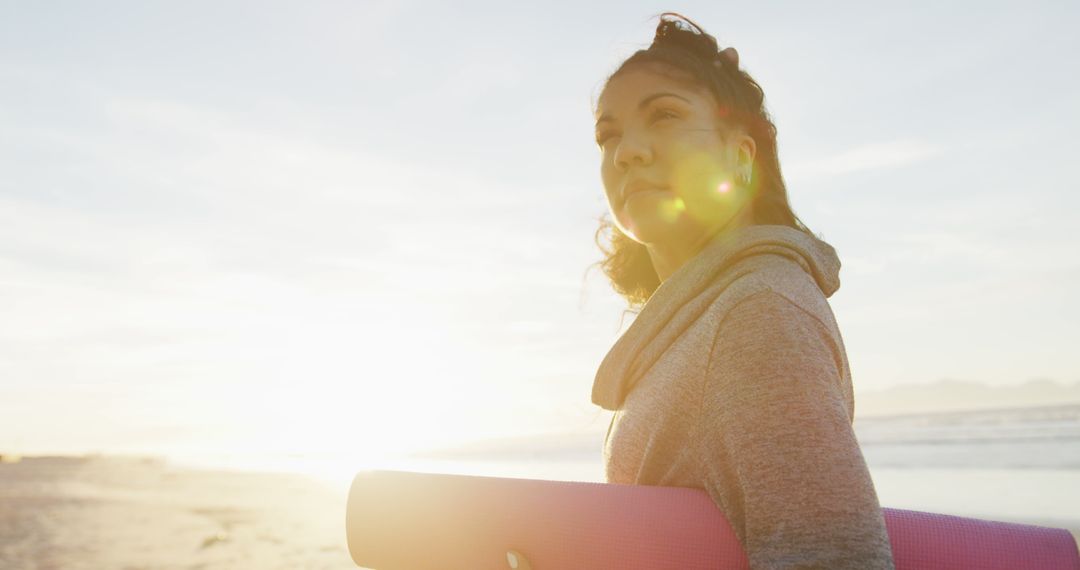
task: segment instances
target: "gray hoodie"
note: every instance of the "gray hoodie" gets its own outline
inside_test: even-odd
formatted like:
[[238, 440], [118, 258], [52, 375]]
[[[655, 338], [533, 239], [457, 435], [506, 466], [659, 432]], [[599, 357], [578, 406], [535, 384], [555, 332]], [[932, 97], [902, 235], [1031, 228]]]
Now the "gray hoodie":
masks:
[[592, 402], [615, 412], [603, 452], [608, 483], [693, 487], [707, 491], [732, 525], [754, 570], [787, 568], [894, 569], [890, 544], [875, 489], [852, 429], [854, 405], [851, 377], [843, 342], [827, 299], [838, 289], [840, 263], [831, 245], [786, 225], [752, 225], [721, 235], [664, 281], [601, 363], [593, 387]]

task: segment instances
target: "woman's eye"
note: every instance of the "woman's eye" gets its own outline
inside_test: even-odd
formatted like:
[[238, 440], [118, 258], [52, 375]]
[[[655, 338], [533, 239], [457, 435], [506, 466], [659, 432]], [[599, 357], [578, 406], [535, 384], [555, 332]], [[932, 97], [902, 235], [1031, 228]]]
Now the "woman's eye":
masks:
[[597, 145], [603, 147], [606, 142], [612, 138], [616, 136], [616, 135], [609, 133], [605, 133], [597, 136], [596, 141]]
[[665, 109], [658, 109], [652, 113], [651, 117], [654, 122], [658, 120], [672, 118], [678, 118], [678, 114], [672, 111]]

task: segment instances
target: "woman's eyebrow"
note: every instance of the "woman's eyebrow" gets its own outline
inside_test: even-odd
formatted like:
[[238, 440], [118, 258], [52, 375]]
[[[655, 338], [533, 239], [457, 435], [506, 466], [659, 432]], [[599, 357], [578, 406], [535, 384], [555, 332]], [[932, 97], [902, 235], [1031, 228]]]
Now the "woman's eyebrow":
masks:
[[[641, 100], [638, 105], [638, 110], [643, 109], [654, 100], [658, 98], [668, 96], [675, 97], [684, 101], [687, 103], [692, 103], [684, 97], [674, 93], [666, 92], [660, 92], [649, 95]], [[605, 113], [600, 116], [596, 122], [596, 126], [598, 126], [603, 122], [609, 122], [615, 119], [607, 113]]]

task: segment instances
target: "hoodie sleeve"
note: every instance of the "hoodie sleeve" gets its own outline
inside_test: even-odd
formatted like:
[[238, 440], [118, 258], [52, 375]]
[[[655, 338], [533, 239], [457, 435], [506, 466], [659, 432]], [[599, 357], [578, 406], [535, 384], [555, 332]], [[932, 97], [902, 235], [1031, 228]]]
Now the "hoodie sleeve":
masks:
[[820, 320], [775, 291], [761, 291], [736, 304], [725, 316], [712, 345], [703, 390], [696, 442], [706, 489], [727, 516], [747, 554], [752, 570], [797, 569], [894, 569], [891, 548], [878, 498], [851, 424], [840, 383], [851, 380], [845, 373], [841, 344]]

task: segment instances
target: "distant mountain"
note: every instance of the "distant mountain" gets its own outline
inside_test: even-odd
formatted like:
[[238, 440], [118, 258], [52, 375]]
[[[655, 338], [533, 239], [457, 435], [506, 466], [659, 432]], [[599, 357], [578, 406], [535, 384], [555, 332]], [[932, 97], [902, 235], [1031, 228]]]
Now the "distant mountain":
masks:
[[[1080, 406], [1080, 382], [1065, 384], [1046, 379], [1035, 379], [1019, 385], [994, 386], [978, 382], [944, 379], [932, 383], [903, 385], [879, 391], [855, 393], [855, 419], [924, 413], [1027, 408], [1075, 404]], [[588, 429], [572, 432], [558, 432], [495, 438], [469, 442], [450, 448], [424, 451], [414, 454], [420, 458], [441, 460], [542, 461], [576, 461], [599, 460], [608, 426], [605, 420]]]
[[995, 386], [979, 382], [944, 379], [927, 384], [902, 385], [879, 391], [855, 392], [855, 418], [919, 413], [976, 410], [1080, 404], [1080, 381], [1069, 384], [1046, 379], [1034, 379], [1022, 384]]

